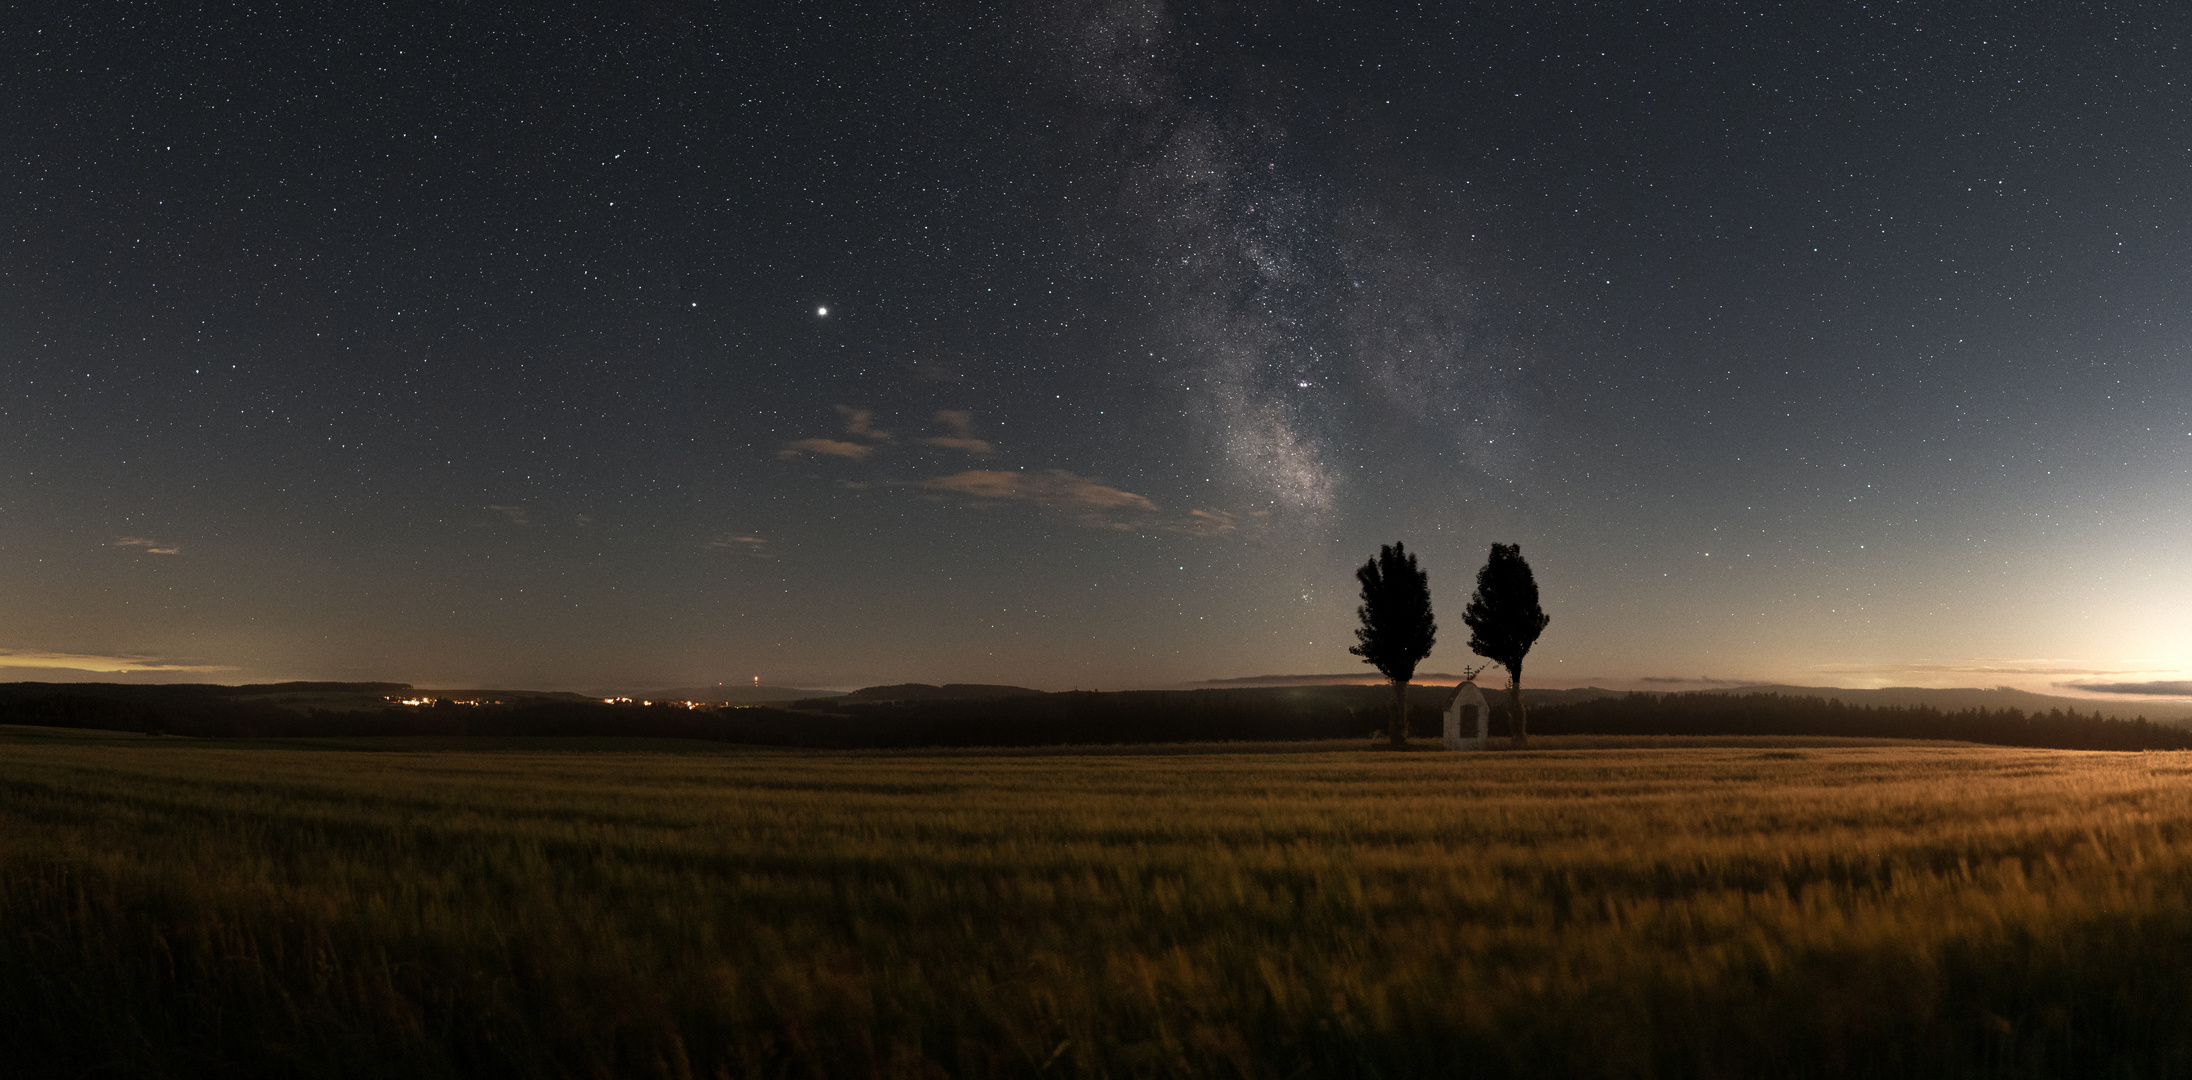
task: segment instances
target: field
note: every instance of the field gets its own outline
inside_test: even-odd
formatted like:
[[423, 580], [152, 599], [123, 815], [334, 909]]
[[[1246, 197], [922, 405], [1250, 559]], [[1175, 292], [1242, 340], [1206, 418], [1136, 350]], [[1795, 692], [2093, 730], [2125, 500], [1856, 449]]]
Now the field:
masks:
[[2188, 1075], [2192, 1056], [2192, 754], [2112, 754], [1816, 739], [1554, 739], [1541, 750], [1465, 755], [1367, 752], [1359, 743], [986, 752], [791, 752], [672, 741], [358, 739], [247, 743], [0, 728], [0, 1035], [24, 1076], [1497, 1076]]

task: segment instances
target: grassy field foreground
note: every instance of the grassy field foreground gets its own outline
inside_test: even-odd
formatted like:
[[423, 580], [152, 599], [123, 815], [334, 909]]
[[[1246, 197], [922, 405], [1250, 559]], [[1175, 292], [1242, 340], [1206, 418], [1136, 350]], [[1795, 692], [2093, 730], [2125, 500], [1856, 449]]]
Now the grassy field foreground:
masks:
[[1363, 752], [931, 754], [509, 749], [244, 747], [139, 737], [55, 736], [0, 732], [0, 1034], [26, 1075], [806, 1076], [1326, 1076], [2185, 1075], [2192, 1056], [2192, 757], [1790, 740], [1459, 755]]

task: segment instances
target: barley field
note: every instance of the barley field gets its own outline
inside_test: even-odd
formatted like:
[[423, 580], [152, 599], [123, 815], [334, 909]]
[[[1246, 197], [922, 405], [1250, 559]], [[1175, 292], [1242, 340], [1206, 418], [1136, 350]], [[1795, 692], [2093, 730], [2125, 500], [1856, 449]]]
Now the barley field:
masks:
[[2090, 753], [1808, 739], [1549, 739], [1529, 753], [1379, 753], [1348, 743], [996, 752], [796, 752], [665, 741], [362, 739], [247, 743], [0, 728], [0, 1035], [20, 1076], [444, 1076], [448, 1077], [2163, 1076], [2192, 1074], [2192, 755]]

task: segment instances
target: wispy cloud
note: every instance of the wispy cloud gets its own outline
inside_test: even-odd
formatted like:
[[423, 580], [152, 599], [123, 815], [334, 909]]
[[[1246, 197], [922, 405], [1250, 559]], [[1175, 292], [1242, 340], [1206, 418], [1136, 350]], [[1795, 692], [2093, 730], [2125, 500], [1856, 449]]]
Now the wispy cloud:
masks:
[[1178, 530], [1199, 536], [1216, 536], [1232, 532], [1238, 527], [1235, 515], [1219, 510], [1194, 510], [1189, 512], [1187, 519], [1178, 525]]
[[894, 440], [893, 432], [874, 427], [872, 410], [856, 408], [837, 404], [836, 409], [845, 422], [845, 434], [880, 442], [890, 442]]
[[780, 459], [790, 459], [809, 454], [838, 457], [856, 460], [866, 459], [872, 452], [872, 447], [862, 444], [825, 438], [809, 438], [794, 441], [785, 445], [777, 454]]
[[966, 451], [980, 457], [988, 457], [994, 453], [993, 445], [980, 438], [956, 436], [935, 436], [922, 440], [927, 444], [941, 447]]
[[0, 668], [48, 668], [110, 673], [144, 671], [210, 672], [235, 670], [231, 667], [192, 661], [135, 656], [66, 653], [40, 650], [0, 650]]
[[1706, 677], [1655, 676], [1641, 678], [1637, 681], [1648, 684], [1681, 685], [1723, 687], [1738, 687], [1754, 685], [1762, 685], [1756, 680], [1735, 680]]
[[930, 491], [950, 493], [990, 502], [1027, 501], [1052, 511], [1064, 513], [1091, 526], [1121, 530], [1135, 527], [1135, 521], [1122, 519], [1157, 515], [1158, 507], [1145, 497], [1063, 470], [1054, 469], [1035, 472], [1000, 470], [971, 470], [921, 483]]
[[489, 505], [485, 509], [503, 515], [510, 523], [522, 526], [530, 524], [529, 512], [525, 507], [518, 505]]
[[939, 410], [935, 415], [935, 419], [949, 427], [951, 434], [931, 437], [922, 440], [929, 445], [965, 451], [981, 457], [991, 456], [995, 452], [992, 444], [976, 436], [973, 431], [971, 410]]
[[[927, 492], [932, 498], [955, 496], [978, 505], [1029, 503], [1098, 529], [1170, 532], [1209, 538], [1233, 532], [1242, 524], [1231, 512], [1210, 508], [1167, 514], [1151, 498], [1063, 469], [972, 469], [926, 480], [877, 480], [889, 486], [910, 486]], [[813, 455], [868, 462], [882, 446], [896, 442], [893, 433], [877, 426], [874, 410], [837, 405], [848, 438], [807, 437], [783, 444], [776, 453], [781, 460]], [[939, 409], [932, 415], [946, 433], [919, 438], [918, 443], [987, 458], [998, 452], [995, 444], [977, 434], [972, 409]], [[839, 485], [856, 491], [870, 486], [868, 480], [838, 479]], [[739, 538], [726, 536], [709, 541], [711, 547], [731, 547]]]
[[1217, 536], [1235, 531], [1239, 523], [1233, 514], [1217, 509], [1192, 510], [1183, 517], [1168, 516], [1149, 498], [1066, 470], [1053, 469], [1040, 471], [972, 470], [921, 482], [918, 486], [931, 492], [953, 494], [991, 505], [1025, 501], [1092, 527], [1116, 530], [1141, 530], [1183, 533], [1198, 536]]
[[775, 555], [766, 539], [758, 536], [732, 534], [728, 533], [711, 538], [701, 546], [706, 549], [719, 550], [740, 551], [752, 557], [762, 559], [775, 559]]
[[857, 442], [845, 439], [820, 437], [799, 439], [784, 444], [777, 452], [778, 459], [794, 459], [809, 455], [835, 457], [858, 461], [867, 459], [873, 452], [876, 444], [888, 444], [895, 441], [893, 432], [875, 426], [873, 410], [841, 405], [834, 406], [843, 422], [843, 434], [867, 441]]
[[2176, 697], [2192, 697], [2192, 681], [2180, 680], [2158, 680], [2154, 681], [2098, 683], [2075, 682], [2057, 683], [2056, 687], [2092, 693]]
[[182, 552], [180, 546], [165, 544], [155, 539], [140, 537], [123, 537], [114, 541], [112, 546], [136, 550], [142, 554], [165, 555], [177, 555]]
[[1812, 669], [1827, 674], [1956, 674], [2084, 676], [2134, 674], [2142, 669], [2119, 669], [2052, 666], [2063, 662], [2050, 660], [2019, 661], [1979, 658], [1973, 660], [1926, 663], [1871, 665], [1822, 665]]

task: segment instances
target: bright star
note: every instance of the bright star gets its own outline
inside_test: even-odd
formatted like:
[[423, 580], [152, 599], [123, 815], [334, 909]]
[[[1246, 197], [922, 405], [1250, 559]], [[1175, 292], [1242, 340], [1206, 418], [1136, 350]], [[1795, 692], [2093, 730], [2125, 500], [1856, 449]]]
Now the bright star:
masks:
[[825, 306], [821, 306], [816, 309], [816, 313], [818, 317], [826, 317], [828, 314], [828, 308]]

